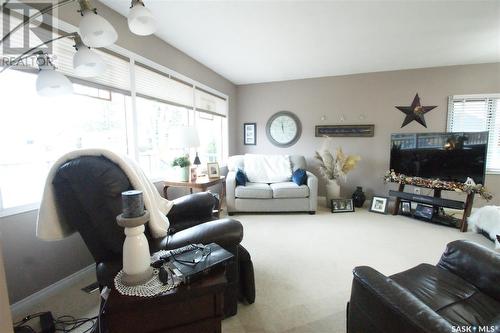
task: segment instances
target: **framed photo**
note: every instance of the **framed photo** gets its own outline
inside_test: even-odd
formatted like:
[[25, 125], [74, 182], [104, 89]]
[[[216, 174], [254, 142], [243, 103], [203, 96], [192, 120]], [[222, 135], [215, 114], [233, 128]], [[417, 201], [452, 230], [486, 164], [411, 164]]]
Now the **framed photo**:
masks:
[[355, 210], [353, 202], [353, 199], [344, 199], [338, 198], [340, 199], [332, 199], [331, 202], [331, 212], [333, 213], [350, 212], [354, 212]]
[[195, 182], [197, 179], [197, 169], [196, 167], [192, 167], [190, 170], [190, 178], [192, 182]]
[[389, 199], [388, 197], [378, 196], [374, 196], [372, 199], [370, 207], [370, 211], [383, 214], [387, 214], [388, 208], [388, 203]]
[[411, 203], [408, 201], [401, 201], [400, 206], [400, 210], [403, 215], [411, 215]]
[[244, 145], [256, 145], [256, 123], [244, 123]]
[[219, 166], [217, 162], [213, 162], [215, 163], [207, 163], [207, 173], [209, 178], [219, 178], [220, 176], [220, 171]]

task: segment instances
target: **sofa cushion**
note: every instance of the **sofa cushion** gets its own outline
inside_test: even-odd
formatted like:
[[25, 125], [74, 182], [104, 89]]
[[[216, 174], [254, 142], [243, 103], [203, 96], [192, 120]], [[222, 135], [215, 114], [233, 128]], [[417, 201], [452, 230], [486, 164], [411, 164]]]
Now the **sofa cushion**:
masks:
[[422, 264], [406, 271], [391, 276], [391, 278], [418, 298], [429, 307], [451, 323], [458, 326], [467, 325], [489, 325], [495, 320], [496, 314], [500, 313], [500, 302], [497, 301], [478, 290], [475, 286], [446, 270], [427, 264]]
[[282, 182], [278, 183], [274, 183], [269, 185], [272, 190], [272, 194], [274, 198], [305, 198], [309, 196], [309, 188], [305, 185], [298, 185], [293, 182]]
[[239, 169], [243, 170], [244, 172], [244, 155], [233, 155], [228, 158], [227, 167], [228, 167], [228, 171], [236, 171]]
[[307, 182], [307, 175], [305, 170], [301, 169], [298, 169], [294, 171], [292, 175], [292, 181], [296, 184], [300, 186], [301, 185], [305, 185]]
[[300, 155], [290, 155], [290, 160], [293, 172], [294, 171], [298, 170], [296, 169], [301, 169], [306, 170], [307, 168], [307, 164], [305, 159], [304, 156]]
[[292, 171], [290, 159], [288, 155], [272, 155], [250, 154], [244, 154], [244, 160], [245, 172], [250, 182], [263, 183], [271, 183], [291, 181]]
[[241, 169], [237, 169], [239, 170], [236, 173], [236, 184], [239, 185], [245, 186], [247, 181], [248, 181], [246, 174]]
[[271, 188], [268, 184], [262, 183], [255, 183], [247, 182], [245, 186], [237, 186], [235, 190], [235, 196], [238, 198], [248, 198], [252, 199], [256, 198], [261, 199], [268, 199], [273, 197], [273, 192]]

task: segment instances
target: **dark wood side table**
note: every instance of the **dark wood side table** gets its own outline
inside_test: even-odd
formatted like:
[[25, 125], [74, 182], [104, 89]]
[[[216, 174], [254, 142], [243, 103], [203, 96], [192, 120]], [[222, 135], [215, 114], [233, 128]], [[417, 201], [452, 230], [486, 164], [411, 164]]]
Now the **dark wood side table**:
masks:
[[219, 177], [215, 178], [210, 178], [207, 176], [202, 176], [197, 178], [195, 182], [189, 181], [186, 182], [180, 181], [165, 180], [163, 189], [164, 197], [168, 199], [168, 187], [176, 187], [189, 188], [191, 194], [193, 193], [193, 189], [197, 189], [201, 191], [206, 191], [210, 187], [220, 184], [221, 188], [219, 194], [219, 207], [217, 207], [217, 217], [220, 217], [222, 203], [225, 197], [226, 185], [226, 181], [224, 176]]
[[221, 332], [221, 322], [224, 317], [223, 305], [224, 297], [223, 293], [227, 283], [225, 275], [225, 269], [221, 267], [189, 285], [182, 285], [164, 294], [150, 298], [123, 296], [114, 289], [110, 293], [105, 310], [104, 318], [104, 324], [108, 329], [108, 333], [190, 333], [209, 332], [216, 333]]

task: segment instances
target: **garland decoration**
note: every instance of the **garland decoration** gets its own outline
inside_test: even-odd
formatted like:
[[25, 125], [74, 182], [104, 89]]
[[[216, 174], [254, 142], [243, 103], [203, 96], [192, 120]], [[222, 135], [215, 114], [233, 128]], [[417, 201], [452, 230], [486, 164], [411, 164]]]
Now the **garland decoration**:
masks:
[[417, 177], [406, 176], [403, 174], [397, 174], [394, 170], [390, 170], [385, 173], [384, 180], [385, 183], [393, 182], [407, 185], [411, 185], [426, 188], [453, 191], [460, 193], [465, 193], [469, 194], [473, 193], [478, 194], [487, 201], [490, 201], [493, 197], [492, 193], [487, 190], [488, 189], [481, 184], [476, 184], [472, 181], [463, 183], [457, 182], [444, 181], [437, 179], [428, 179]]

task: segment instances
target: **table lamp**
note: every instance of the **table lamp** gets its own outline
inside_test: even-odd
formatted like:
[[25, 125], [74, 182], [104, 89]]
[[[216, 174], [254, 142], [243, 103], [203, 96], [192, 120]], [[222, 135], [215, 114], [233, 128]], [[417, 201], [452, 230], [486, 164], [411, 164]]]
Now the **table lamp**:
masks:
[[[169, 135], [169, 147], [172, 149], [183, 149], [189, 156], [189, 148], [196, 148], [200, 146], [200, 142], [197, 130], [193, 127], [175, 127], [170, 130]], [[201, 164], [197, 151], [196, 156], [193, 163], [195, 166]]]

